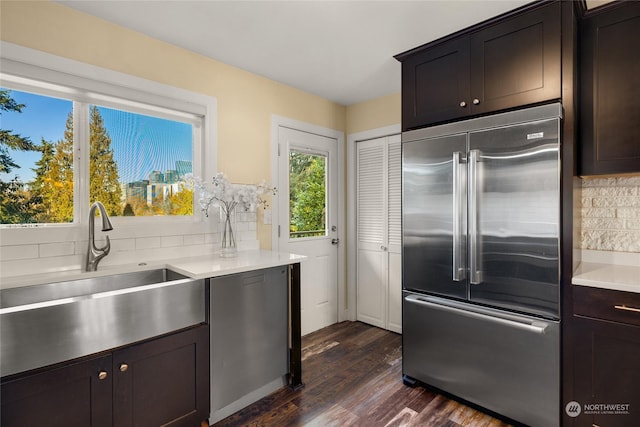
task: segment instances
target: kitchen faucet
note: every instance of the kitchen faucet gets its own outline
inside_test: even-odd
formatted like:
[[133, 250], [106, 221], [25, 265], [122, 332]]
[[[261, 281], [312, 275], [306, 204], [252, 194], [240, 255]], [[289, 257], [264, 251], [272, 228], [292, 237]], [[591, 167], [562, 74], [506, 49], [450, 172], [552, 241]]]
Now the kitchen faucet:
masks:
[[108, 234], [106, 237], [106, 244], [103, 248], [98, 248], [95, 243], [95, 214], [96, 208], [99, 209], [102, 220], [102, 231], [114, 230], [104, 206], [101, 202], [97, 201], [92, 204], [89, 213], [89, 236], [88, 247], [85, 265], [85, 271], [96, 271], [100, 260], [109, 254], [110, 250], [110, 242]]

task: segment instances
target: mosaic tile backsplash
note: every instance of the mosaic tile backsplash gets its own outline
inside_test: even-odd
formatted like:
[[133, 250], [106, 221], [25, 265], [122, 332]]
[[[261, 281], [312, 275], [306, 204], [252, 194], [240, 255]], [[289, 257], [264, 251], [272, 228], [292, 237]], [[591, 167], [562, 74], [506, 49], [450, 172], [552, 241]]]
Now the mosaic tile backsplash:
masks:
[[580, 249], [622, 252], [631, 252], [640, 253], [640, 176], [625, 177], [597, 178], [582, 179], [581, 216], [582, 215]]

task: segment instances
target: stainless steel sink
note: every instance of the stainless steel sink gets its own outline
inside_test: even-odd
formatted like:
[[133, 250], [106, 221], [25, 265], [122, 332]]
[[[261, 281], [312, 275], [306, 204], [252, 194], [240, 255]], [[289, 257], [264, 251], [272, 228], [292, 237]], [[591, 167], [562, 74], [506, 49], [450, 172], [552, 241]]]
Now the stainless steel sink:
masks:
[[115, 348], [200, 323], [205, 321], [205, 299], [204, 280], [191, 279], [167, 269], [151, 270], [9, 289], [0, 291], [0, 375], [5, 376]]
[[134, 288], [140, 286], [160, 283], [188, 278], [168, 269], [156, 269], [145, 271], [87, 278], [83, 279], [8, 289], [0, 291], [0, 309], [14, 308], [10, 311], [30, 309], [26, 305], [41, 303], [48, 303], [69, 298], [79, 298], [107, 292]]

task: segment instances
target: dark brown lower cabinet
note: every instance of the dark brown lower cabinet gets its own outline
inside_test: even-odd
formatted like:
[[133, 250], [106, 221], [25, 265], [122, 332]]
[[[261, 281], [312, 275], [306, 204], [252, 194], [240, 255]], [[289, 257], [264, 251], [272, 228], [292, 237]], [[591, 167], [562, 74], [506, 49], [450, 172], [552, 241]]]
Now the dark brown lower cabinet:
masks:
[[114, 384], [114, 425], [119, 427], [146, 426], [199, 426], [201, 421], [209, 417], [209, 329], [205, 325], [187, 331], [126, 348], [113, 354]]
[[58, 367], [32, 374], [20, 375], [1, 384], [1, 426], [6, 427], [43, 426], [52, 427], [165, 426], [200, 426], [201, 421], [209, 419], [209, 325], [201, 325], [190, 329], [137, 344], [91, 359]]
[[34, 374], [22, 376], [17, 379], [1, 383], [1, 392], [0, 424], [4, 427], [42, 426], [61, 427], [106, 427], [112, 425], [112, 358], [110, 354], [100, 357], [48, 370]]
[[574, 399], [580, 405], [578, 414], [573, 411], [572, 426], [581, 427], [635, 427], [640, 426], [640, 326], [631, 325], [582, 317], [575, 317], [574, 322], [575, 326]]

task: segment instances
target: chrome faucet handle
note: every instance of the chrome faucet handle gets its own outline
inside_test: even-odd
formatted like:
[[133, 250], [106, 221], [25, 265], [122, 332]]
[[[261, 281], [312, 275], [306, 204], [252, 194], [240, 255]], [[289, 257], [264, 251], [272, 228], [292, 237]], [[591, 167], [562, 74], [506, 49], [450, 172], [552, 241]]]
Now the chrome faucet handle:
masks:
[[106, 244], [102, 247], [97, 247], [95, 240], [95, 211], [98, 209], [102, 218], [102, 231], [108, 231], [113, 229], [113, 228], [105, 208], [101, 202], [96, 201], [91, 206], [89, 213], [89, 236], [87, 253], [85, 261], [85, 271], [96, 271], [100, 260], [109, 254], [110, 250], [110, 239], [108, 235], [106, 235]]
[[104, 247], [98, 247], [96, 244], [95, 239], [91, 241], [93, 248], [94, 251], [99, 252], [103, 252], [105, 256], [106, 255], [110, 252], [110, 240], [108, 235], [106, 235], [105, 238], [106, 242]]

